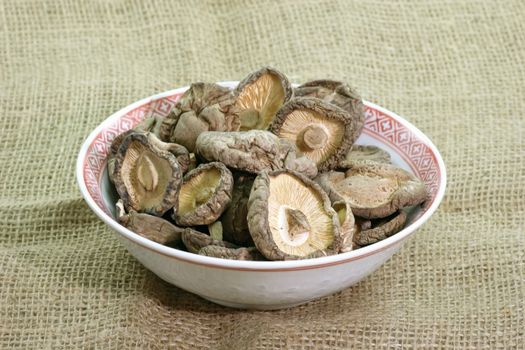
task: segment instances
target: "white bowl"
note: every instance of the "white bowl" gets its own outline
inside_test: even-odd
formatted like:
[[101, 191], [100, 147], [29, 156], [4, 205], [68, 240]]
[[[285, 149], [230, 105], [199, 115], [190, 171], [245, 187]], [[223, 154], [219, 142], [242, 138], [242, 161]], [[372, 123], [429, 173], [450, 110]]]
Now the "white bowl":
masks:
[[[106, 159], [111, 142], [115, 136], [131, 128], [147, 116], [168, 114], [180, 96], [189, 87], [184, 87], [152, 96], [136, 102], [110, 116], [88, 136], [79, 153], [77, 164], [77, 180], [83, 196], [95, 214], [115, 231], [118, 238], [131, 254], [156, 275], [168, 282], [213, 302], [230, 307], [257, 309], [275, 309], [291, 307], [337, 292], [357, 283], [377, 269], [399, 249], [409, 236], [413, 234], [437, 209], [444, 195], [446, 184], [446, 173], [443, 160], [433, 143], [417, 128], [401, 117], [370, 102], [365, 102], [366, 110], [365, 128], [356, 143], [378, 145], [390, 153], [394, 163], [414, 173], [427, 184], [432, 198], [421, 208], [414, 208], [409, 215], [409, 223], [402, 231], [382, 241], [351, 252], [314, 259], [291, 261], [235, 261], [197, 255], [158, 244], [136, 234], [117, 223], [114, 218], [114, 207], [117, 197], [108, 179], [106, 168]], [[232, 88], [236, 86], [237, 82], [223, 82], [219, 84]]]

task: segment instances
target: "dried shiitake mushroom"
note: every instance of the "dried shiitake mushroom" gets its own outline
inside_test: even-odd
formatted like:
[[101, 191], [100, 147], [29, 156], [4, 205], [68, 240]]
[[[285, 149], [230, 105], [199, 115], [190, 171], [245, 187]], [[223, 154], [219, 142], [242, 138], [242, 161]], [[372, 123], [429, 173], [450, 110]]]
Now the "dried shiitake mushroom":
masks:
[[340, 227], [337, 214], [331, 206], [329, 199], [326, 194], [317, 184], [300, 174], [290, 171], [281, 170], [273, 172], [262, 172], [255, 180], [252, 188], [248, 204], [248, 223], [250, 232], [257, 248], [265, 257], [271, 260], [296, 259], [322, 255], [333, 254], [339, 251], [341, 242], [340, 235]]
[[213, 162], [212, 163], [202, 164], [185, 175], [179, 194], [179, 198], [174, 209], [174, 218], [177, 223], [182, 226], [207, 225], [215, 222], [224, 211], [230, 202], [233, 185], [233, 178], [231, 173], [223, 163]]
[[150, 132], [158, 136], [159, 132], [160, 125], [162, 122], [162, 118], [158, 116], [146, 118], [141, 122], [131, 129], [116, 136], [112, 142], [109, 152], [107, 160], [108, 175], [111, 182], [114, 183], [114, 174], [115, 160], [118, 149], [122, 143], [125, 137], [134, 132]]
[[138, 213], [132, 210], [128, 213], [126, 213], [122, 200], [119, 200], [116, 205], [117, 213], [117, 221], [130, 230], [148, 239], [161, 244], [169, 244], [175, 242], [179, 242], [181, 239], [181, 235], [184, 229], [176, 226], [166, 220], [159, 217], [143, 213]]
[[357, 129], [357, 122], [348, 116], [348, 113], [340, 108], [315, 98], [293, 98], [281, 108], [270, 126], [270, 130], [279, 137], [288, 140], [297, 146], [298, 150], [316, 163], [319, 171], [323, 171], [335, 168], [348, 151], [359, 135], [360, 130]]
[[254, 247], [228, 248], [215, 245], [208, 245], [199, 250], [198, 254], [200, 255], [221, 258], [225, 259], [240, 260], [263, 261], [268, 260]]
[[384, 163], [391, 164], [391, 159], [390, 154], [384, 150], [376, 146], [370, 145], [353, 145], [349, 152], [347, 153], [345, 158], [339, 163], [339, 168], [350, 168], [357, 164], [380, 163]]
[[217, 240], [204, 233], [195, 230], [190, 228], [186, 228], [182, 233], [181, 237], [184, 245], [188, 251], [193, 253], [197, 253], [203, 248], [210, 245], [215, 246], [219, 246], [229, 248], [238, 248], [237, 246], [231, 243], [221, 240]]
[[264, 170], [276, 170], [286, 168], [292, 170], [299, 170], [304, 172], [308, 176], [315, 176], [317, 172], [316, 164], [305, 157], [298, 158], [294, 146], [287, 141], [279, 139], [278, 137], [270, 132], [262, 130], [251, 130], [243, 132], [203, 132], [197, 139], [195, 152], [202, 158], [208, 161], [218, 161], [223, 163], [229, 167], [238, 170], [256, 174]]
[[158, 147], [157, 139], [152, 133], [130, 133], [122, 142], [118, 150], [116, 157], [114, 174], [115, 186], [127, 210], [134, 210], [138, 212], [145, 212], [157, 216], [161, 216], [176, 204], [182, 176], [181, 167], [175, 155], [164, 149]]
[[399, 211], [385, 218], [372, 221], [372, 227], [364, 230], [357, 228], [353, 238], [353, 241], [356, 246], [365, 246], [382, 240], [393, 235], [401, 230], [406, 222], [407, 216], [404, 211]]
[[228, 207], [222, 216], [221, 220], [223, 227], [223, 236], [225, 240], [243, 246], [253, 246], [253, 241], [249, 231], [247, 219], [248, 207], [248, 201], [253, 182], [255, 178], [253, 176], [237, 174], [234, 178], [234, 184], [231, 201]]
[[347, 84], [341, 81], [327, 80], [315, 80], [306, 83], [294, 89], [294, 95], [297, 97], [313, 97], [321, 99], [326, 102], [333, 104], [348, 112], [350, 117], [354, 120], [357, 134], [360, 134], [364, 124], [365, 115], [364, 114], [364, 106], [361, 97]]
[[240, 130], [243, 131], [254, 129], [266, 129], [272, 121], [280, 107], [292, 97], [292, 89], [289, 81], [283, 74], [273, 68], [265, 67], [249, 75], [241, 81], [235, 90], [236, 100], [235, 105], [239, 111], [240, 123]]
[[221, 131], [234, 131], [239, 130], [240, 125], [239, 118], [235, 105], [235, 99], [231, 91], [227, 88], [211, 83], [194, 83], [190, 87], [183, 95], [169, 114], [164, 120], [160, 129], [160, 137], [164, 141], [180, 144], [187, 148], [190, 153], [194, 151], [195, 141], [201, 132], [212, 130]]
[[333, 204], [333, 209], [337, 212], [340, 225], [341, 241], [341, 252], [347, 252], [352, 250], [353, 244], [353, 237], [356, 230], [355, 223], [355, 219], [352, 212], [349, 202], [344, 201], [340, 201]]
[[223, 226], [221, 222], [222, 221], [217, 221], [213, 223], [208, 225], [208, 231], [210, 235], [210, 237], [216, 240], [223, 240]]
[[380, 218], [385, 217], [404, 207], [420, 204], [427, 199], [428, 193], [425, 184], [410, 173], [390, 164], [373, 163], [369, 164], [356, 164], [344, 174], [340, 172], [330, 172], [319, 175], [316, 180], [334, 202], [346, 199], [350, 204], [355, 215], [365, 218]]

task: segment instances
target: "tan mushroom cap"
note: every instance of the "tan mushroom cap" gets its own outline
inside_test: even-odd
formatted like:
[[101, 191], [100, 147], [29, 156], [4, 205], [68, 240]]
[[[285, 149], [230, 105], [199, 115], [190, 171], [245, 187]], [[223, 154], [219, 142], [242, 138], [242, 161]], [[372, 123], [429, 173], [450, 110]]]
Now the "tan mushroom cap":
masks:
[[372, 244], [387, 238], [400, 231], [404, 226], [408, 217], [405, 212], [401, 210], [385, 218], [373, 221], [371, 228], [364, 230], [356, 229], [356, 233], [354, 235], [353, 241], [356, 246], [364, 246]]
[[267, 129], [281, 106], [292, 97], [292, 90], [289, 80], [281, 73], [273, 68], [265, 67], [249, 75], [241, 81], [235, 91], [237, 96], [235, 105], [239, 111], [240, 123], [241, 123], [240, 130], [243, 131], [254, 129]]
[[215, 245], [208, 245], [208, 246], [201, 248], [198, 253], [199, 255], [235, 260], [263, 261], [268, 260], [254, 247], [229, 248]]
[[195, 145], [195, 141], [201, 132], [208, 131], [235, 131], [239, 129], [240, 125], [239, 117], [234, 104], [235, 100], [234, 95], [229, 89], [213, 83], [205, 83], [199, 82], [191, 85], [190, 87], [183, 95], [169, 114], [164, 119], [159, 129], [160, 138], [165, 141], [179, 144], [187, 148], [189, 152], [193, 152]]
[[248, 206], [248, 223], [251, 234], [256, 246], [265, 257], [271, 260], [294, 259], [326, 254], [331, 250], [335, 252], [339, 249], [340, 241], [339, 224], [337, 214], [330, 205], [328, 197], [317, 184], [305, 177], [292, 171], [281, 170], [269, 173], [264, 172], [257, 177], [252, 188]]
[[380, 163], [384, 163], [391, 164], [391, 157], [389, 153], [379, 147], [372, 145], [356, 145], [354, 144], [343, 160], [339, 164], [339, 168], [350, 168], [357, 164]]
[[161, 244], [168, 244], [181, 241], [181, 235], [184, 229], [176, 226], [162, 218], [143, 213], [138, 213], [132, 210], [128, 213], [125, 212], [124, 206], [122, 200], [119, 200], [116, 205], [117, 217], [118, 222], [130, 230], [148, 239]]
[[230, 202], [233, 185], [233, 178], [231, 172], [221, 163], [214, 162], [203, 164], [186, 174], [179, 193], [179, 198], [176, 206], [174, 212], [175, 221], [181, 226], [207, 225], [216, 221], [224, 211]]
[[279, 137], [287, 140], [294, 144], [302, 154], [315, 162], [321, 172], [335, 168], [344, 157], [358, 136], [354, 121], [350, 118], [344, 110], [321, 100], [314, 98], [304, 97], [292, 99], [281, 108], [270, 126], [270, 130]]
[[248, 207], [248, 201], [250, 193], [255, 177], [251, 175], [237, 174], [234, 177], [234, 185], [232, 193], [232, 199], [228, 207], [222, 216], [221, 220], [223, 227], [223, 233], [224, 239], [241, 246], [253, 246], [253, 241], [249, 231], [247, 219]]
[[428, 193], [425, 184], [410, 173], [391, 164], [372, 163], [368, 164], [357, 164], [345, 173], [333, 172], [322, 174], [315, 179], [328, 194], [333, 202], [343, 199], [349, 202], [354, 214], [364, 218], [380, 218], [385, 217], [404, 207], [420, 204], [427, 199]]
[[147, 134], [139, 133], [132, 133], [123, 140], [116, 157], [114, 174], [115, 186], [127, 209], [150, 214], [160, 216], [173, 207], [176, 202], [181, 182], [182, 173], [176, 157], [168, 151], [158, 148], [152, 144]]
[[231, 243], [221, 240], [217, 240], [206, 234], [198, 231], [191, 228], [185, 228], [181, 235], [181, 238], [184, 245], [188, 251], [193, 253], [197, 253], [203, 248], [207, 246], [219, 246], [229, 248], [238, 248], [237, 246]]
[[349, 117], [354, 120], [357, 132], [360, 133], [364, 125], [364, 121], [365, 117], [364, 112], [364, 105], [360, 96], [347, 84], [341, 81], [329, 80], [315, 80], [306, 83], [294, 89], [295, 96], [300, 97], [305, 97], [307, 96], [321, 99], [338, 107], [348, 112]]
[[353, 237], [356, 230], [355, 223], [355, 219], [349, 202], [345, 201], [340, 201], [333, 204], [333, 209], [337, 212], [339, 221], [341, 228], [340, 230], [341, 234], [341, 252], [347, 252], [352, 250], [353, 244]]

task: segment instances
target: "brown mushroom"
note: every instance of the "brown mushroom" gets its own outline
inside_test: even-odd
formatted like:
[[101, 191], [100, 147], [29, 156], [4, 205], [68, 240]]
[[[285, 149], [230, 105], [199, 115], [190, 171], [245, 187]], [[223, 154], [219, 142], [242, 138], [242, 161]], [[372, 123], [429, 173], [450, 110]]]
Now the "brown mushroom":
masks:
[[291, 98], [292, 94], [292, 90], [289, 80], [281, 73], [273, 68], [265, 67], [249, 75], [241, 81], [235, 90], [236, 98], [236, 106], [239, 112], [240, 122], [240, 130], [243, 131], [254, 129], [267, 129], [281, 106]]
[[203, 164], [186, 174], [179, 193], [179, 198], [174, 209], [174, 218], [177, 223], [182, 226], [207, 225], [216, 221], [226, 208], [231, 200], [231, 195], [233, 184], [233, 180], [231, 172], [223, 164], [216, 162]]
[[126, 214], [122, 200], [119, 200], [116, 205], [117, 213], [117, 221], [130, 230], [148, 239], [164, 245], [181, 241], [181, 235], [184, 229], [176, 226], [166, 220], [159, 217], [143, 213], [138, 213], [133, 210]]
[[297, 97], [315, 97], [339, 107], [348, 112], [348, 114], [355, 122], [356, 134], [360, 134], [364, 125], [364, 121], [365, 117], [364, 112], [364, 105], [360, 96], [347, 84], [341, 81], [327, 80], [315, 80], [306, 83], [294, 89], [294, 95]]
[[332, 254], [339, 251], [341, 242], [339, 221], [336, 213], [330, 205], [330, 201], [326, 194], [317, 184], [300, 174], [290, 171], [280, 170], [273, 172], [262, 172], [255, 180], [252, 188], [248, 204], [248, 226], [254, 242], [259, 251], [270, 260], [297, 259]]
[[356, 230], [355, 223], [355, 219], [352, 212], [349, 202], [344, 201], [340, 201], [333, 204], [333, 209], [337, 212], [340, 225], [341, 239], [341, 252], [347, 252], [352, 250], [353, 244], [353, 237]]
[[315, 98], [304, 97], [292, 99], [281, 108], [270, 126], [270, 130], [279, 137], [288, 140], [297, 146], [298, 150], [316, 163], [320, 172], [335, 168], [348, 151], [359, 135], [356, 121], [348, 117], [348, 113], [336, 106]]
[[222, 216], [221, 220], [223, 227], [223, 235], [225, 240], [241, 246], [253, 246], [253, 241], [249, 231], [247, 219], [248, 207], [248, 201], [253, 182], [255, 178], [253, 176], [236, 174], [234, 177], [234, 185], [230, 204]]
[[345, 157], [339, 164], [340, 168], [348, 169], [357, 164], [384, 163], [391, 164], [391, 159], [390, 154], [386, 151], [376, 146], [370, 145], [353, 145], [349, 152], [347, 153]]
[[257, 174], [264, 170], [275, 170], [287, 168], [291, 170], [300, 169], [311, 176], [317, 174], [317, 169], [314, 163], [303, 157], [297, 158], [296, 151], [292, 144], [285, 140], [281, 140], [275, 135], [270, 132], [262, 130], [252, 130], [243, 132], [203, 132], [197, 139], [195, 152], [202, 158], [208, 161], [219, 161], [231, 168], [238, 170]]
[[181, 184], [182, 172], [176, 157], [165, 149], [160, 149], [154, 141], [156, 138], [153, 134], [131, 133], [122, 142], [116, 155], [114, 175], [115, 186], [127, 210], [134, 210], [138, 212], [145, 212], [153, 215], [160, 216], [173, 207], [177, 201], [178, 193]]
[[407, 218], [405, 211], [399, 211], [385, 218], [373, 221], [371, 228], [363, 230], [357, 228], [353, 239], [354, 245], [362, 247], [382, 240], [398, 232], [403, 228]]
[[228, 248], [215, 245], [209, 245], [200, 249], [198, 253], [200, 255], [221, 258], [225, 259], [240, 260], [259, 261], [263, 261], [268, 260], [254, 247]]
[[215, 246], [219, 246], [229, 248], [238, 248], [237, 246], [231, 243], [222, 240], [218, 240], [214, 239], [208, 235], [190, 228], [186, 228], [182, 233], [181, 238], [184, 245], [188, 251], [193, 253], [197, 253], [203, 248], [211, 245]]
[[157, 136], [159, 131], [160, 125], [162, 122], [162, 118], [158, 116], [146, 118], [141, 122], [131, 129], [116, 136], [112, 141], [108, 155], [107, 162], [108, 176], [111, 182], [114, 183], [114, 176], [115, 160], [118, 149], [122, 143], [125, 137], [134, 132], [151, 132]]
[[404, 207], [420, 204], [428, 198], [428, 191], [424, 183], [409, 172], [390, 164], [371, 163], [369, 164], [356, 164], [344, 174], [339, 172], [330, 172], [319, 175], [315, 180], [327, 193], [333, 202], [344, 200], [349, 202], [355, 215], [365, 218], [380, 218], [385, 217]]
[[216, 240], [223, 240], [223, 226], [220, 220], [215, 222], [208, 225], [208, 230], [210, 237]]
[[193, 152], [195, 145], [195, 141], [201, 132], [212, 130], [221, 131], [234, 131], [239, 130], [240, 125], [238, 113], [234, 105], [235, 99], [232, 93], [229, 89], [216, 84], [206, 83], [194, 83], [190, 87], [179, 100], [174, 108], [164, 120], [160, 129], [161, 140], [180, 144], [187, 148], [189, 152]]

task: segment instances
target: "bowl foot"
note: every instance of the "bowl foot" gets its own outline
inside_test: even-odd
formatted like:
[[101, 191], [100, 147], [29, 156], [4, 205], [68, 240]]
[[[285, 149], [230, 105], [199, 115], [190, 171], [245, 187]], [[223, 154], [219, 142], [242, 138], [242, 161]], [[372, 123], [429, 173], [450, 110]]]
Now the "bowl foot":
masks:
[[304, 304], [311, 300], [308, 300], [296, 303], [274, 304], [250, 304], [238, 303], [216, 299], [200, 295], [198, 295], [202, 298], [217, 304], [228, 307], [233, 308], [241, 309], [264, 310], [273, 310], [284, 309], [293, 307]]

